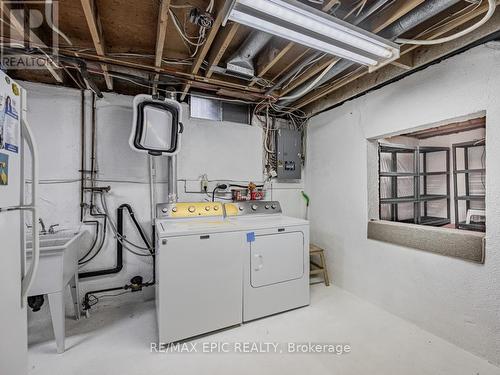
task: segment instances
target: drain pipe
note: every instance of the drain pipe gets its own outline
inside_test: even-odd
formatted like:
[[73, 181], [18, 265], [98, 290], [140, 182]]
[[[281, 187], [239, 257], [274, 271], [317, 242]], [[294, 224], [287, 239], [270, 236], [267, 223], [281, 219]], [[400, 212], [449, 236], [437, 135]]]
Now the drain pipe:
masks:
[[174, 203], [178, 201], [178, 197], [177, 176], [177, 155], [172, 155], [167, 158], [168, 172], [168, 182], [167, 186], [168, 190], [168, 203]]
[[[390, 40], [394, 40], [401, 35], [438, 14], [461, 1], [462, 0], [435, 0], [431, 1], [426, 1], [409, 13], [402, 17], [397, 21], [389, 26], [382, 32], [378, 35]], [[300, 93], [300, 98], [309, 92], [322, 85], [343, 72], [356, 64], [346, 59], [340, 61], [330, 70], [326, 73], [322, 79], [317, 82], [306, 92], [300, 92], [313, 83], [316, 78], [312, 78], [290, 92], [288, 96], [292, 97]], [[291, 100], [278, 101], [278, 105], [285, 106], [299, 98], [295, 98]]]
[[[177, 155], [172, 155], [167, 157], [168, 180], [167, 183], [167, 191], [168, 203], [176, 203], [178, 200], [178, 185], [177, 187], [178, 178], [177, 171], [178, 173], [177, 159]], [[166, 91], [166, 95], [169, 99], [176, 100], [176, 95], [174, 91]]]

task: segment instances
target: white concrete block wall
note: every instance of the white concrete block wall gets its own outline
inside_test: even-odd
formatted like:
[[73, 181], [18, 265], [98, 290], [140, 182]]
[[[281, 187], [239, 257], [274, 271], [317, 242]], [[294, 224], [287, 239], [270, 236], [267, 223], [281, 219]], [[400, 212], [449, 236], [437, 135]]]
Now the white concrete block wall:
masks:
[[[79, 190], [81, 141], [80, 134], [80, 92], [76, 90], [26, 82], [21, 82], [28, 92], [28, 117], [40, 150], [40, 177], [43, 181], [40, 191], [41, 203], [40, 215], [47, 225], [59, 223], [62, 228], [71, 228], [80, 226]], [[185, 128], [182, 140], [182, 150], [178, 158], [179, 200], [201, 201], [210, 198], [203, 194], [186, 192], [186, 184], [191, 182], [200, 187], [197, 182], [202, 174], [207, 174], [210, 180], [219, 181], [231, 180], [238, 182], [253, 181], [262, 182], [262, 128], [255, 126], [190, 119], [187, 105], [184, 105], [184, 122]], [[149, 233], [151, 228], [147, 156], [133, 151], [129, 148], [128, 142], [132, 121], [132, 97], [107, 93], [97, 104], [97, 163], [99, 186], [112, 186], [108, 199], [110, 213], [114, 218], [118, 205], [128, 203], [132, 206], [145, 230]], [[124, 250], [124, 269], [117, 275], [88, 279], [81, 283], [82, 292], [126, 284], [134, 275], [142, 275], [146, 282], [151, 275], [151, 262], [149, 258], [136, 256]], [[304, 204], [300, 195], [303, 184], [274, 184], [267, 198], [280, 199], [286, 214], [302, 217]], [[116, 243], [108, 228], [107, 240], [100, 254], [82, 270], [94, 270], [114, 267]], [[158, 158], [156, 163], [157, 171], [157, 201], [166, 201], [166, 158]], [[137, 243], [142, 243], [125, 213], [125, 231], [129, 239]], [[90, 151], [90, 129], [91, 99], [87, 93], [87, 155]], [[88, 160], [86, 168], [91, 168]]]
[[[312, 241], [326, 248], [330, 270], [334, 283], [416, 324], [421, 327], [495, 363], [500, 363], [500, 174], [495, 172], [500, 164], [500, 100], [498, 94], [500, 83], [500, 51], [486, 46], [480, 46], [343, 105], [313, 118], [308, 129], [308, 169], [306, 175], [306, 189], [313, 196], [310, 211]], [[483, 265], [369, 240], [366, 236], [369, 207], [368, 196], [372, 196], [376, 186], [368, 187], [367, 153], [368, 139], [397, 134], [407, 130], [453, 119], [486, 110], [487, 122], [487, 190], [486, 205], [488, 220], [486, 239], [486, 261]]]

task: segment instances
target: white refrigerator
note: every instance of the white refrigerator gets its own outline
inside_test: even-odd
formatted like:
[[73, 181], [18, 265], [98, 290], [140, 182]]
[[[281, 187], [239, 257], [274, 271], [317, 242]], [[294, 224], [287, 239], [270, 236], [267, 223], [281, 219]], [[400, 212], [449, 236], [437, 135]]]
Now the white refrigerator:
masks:
[[[33, 257], [26, 264], [25, 249], [25, 220], [31, 220], [33, 233], [38, 233], [37, 197], [38, 179], [37, 149], [26, 119], [26, 92], [4, 73], [0, 71], [0, 254], [0, 374], [25, 375], [28, 371], [27, 346], [27, 295], [38, 266], [39, 250], [38, 235], [33, 238]], [[29, 166], [29, 175], [25, 177], [24, 162], [25, 157]]]

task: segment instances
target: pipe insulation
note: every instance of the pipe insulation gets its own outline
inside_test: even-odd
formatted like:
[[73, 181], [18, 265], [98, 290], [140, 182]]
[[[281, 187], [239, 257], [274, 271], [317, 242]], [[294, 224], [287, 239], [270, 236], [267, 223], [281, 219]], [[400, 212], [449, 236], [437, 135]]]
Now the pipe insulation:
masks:
[[[412, 11], [408, 13], [382, 31], [379, 35], [390, 40], [394, 40], [401, 35], [442, 12], [448, 8], [462, 1], [460, 0], [431, 0], [423, 3]], [[340, 61], [331, 69], [314, 85], [307, 91], [303, 92], [299, 97], [306, 95], [309, 92], [329, 81], [338, 75], [344, 72], [356, 64], [346, 59]], [[301, 92], [313, 82], [316, 78], [311, 78], [302, 85], [291, 91], [287, 96], [294, 96]], [[280, 100], [278, 105], [285, 106], [294, 100]]]

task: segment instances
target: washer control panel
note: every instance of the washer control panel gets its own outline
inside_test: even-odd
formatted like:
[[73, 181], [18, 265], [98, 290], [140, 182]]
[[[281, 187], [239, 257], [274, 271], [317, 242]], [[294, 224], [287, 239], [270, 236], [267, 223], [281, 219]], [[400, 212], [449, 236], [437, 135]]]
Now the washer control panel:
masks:
[[166, 203], [158, 204], [156, 210], [158, 219], [175, 218], [184, 218], [207, 217], [223, 217], [224, 215], [223, 205], [219, 202], [179, 202], [175, 203]]
[[241, 202], [227, 203], [224, 205], [227, 217], [228, 216], [259, 215], [265, 215], [278, 214], [282, 213], [281, 207], [279, 201], [245, 201]]

